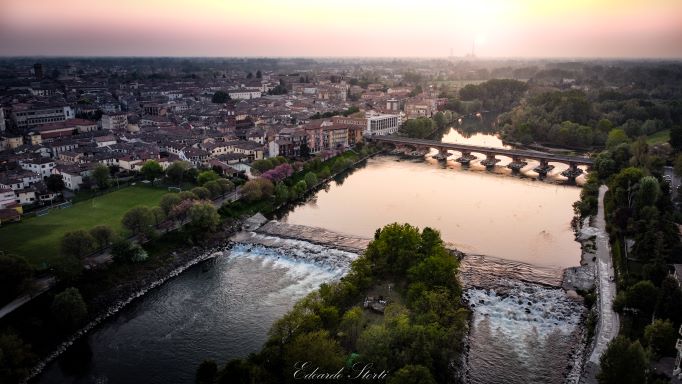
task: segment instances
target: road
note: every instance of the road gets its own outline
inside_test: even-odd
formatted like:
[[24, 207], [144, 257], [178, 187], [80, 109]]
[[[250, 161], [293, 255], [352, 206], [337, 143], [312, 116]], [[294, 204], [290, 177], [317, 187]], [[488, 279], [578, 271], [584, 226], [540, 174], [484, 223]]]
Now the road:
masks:
[[29, 294], [18, 297], [14, 300], [1, 308], [0, 309], [0, 318], [2, 318], [33, 299], [33, 298], [37, 297], [51, 288], [55, 284], [56, 280], [54, 277], [46, 277], [34, 280], [33, 282], [35, 290]]
[[596, 331], [594, 348], [589, 358], [585, 371], [585, 383], [596, 383], [596, 374], [598, 371], [600, 357], [606, 349], [609, 342], [618, 335], [620, 323], [618, 314], [614, 312], [612, 305], [616, 294], [616, 284], [611, 278], [614, 273], [608, 235], [606, 231], [606, 226], [604, 214], [604, 196], [608, 188], [602, 184], [599, 190], [598, 211], [595, 221], [595, 226], [597, 230], [596, 249], [596, 266], [595, 270], [596, 284], [598, 289], [599, 321]]

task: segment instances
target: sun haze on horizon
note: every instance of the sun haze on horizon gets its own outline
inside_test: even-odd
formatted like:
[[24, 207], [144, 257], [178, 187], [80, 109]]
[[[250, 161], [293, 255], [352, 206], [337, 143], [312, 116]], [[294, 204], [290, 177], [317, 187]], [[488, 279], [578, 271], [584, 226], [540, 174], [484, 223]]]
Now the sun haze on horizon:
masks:
[[453, 53], [459, 57], [474, 51], [480, 57], [565, 57], [682, 58], [682, 0], [449, 0], [394, 1], [328, 0], [278, 0], [117, 0], [88, 1], [84, 0], [47, 1], [35, 0], [1, 0], [0, 5], [0, 55], [95, 56], [293, 56], [316, 57], [443, 57]]

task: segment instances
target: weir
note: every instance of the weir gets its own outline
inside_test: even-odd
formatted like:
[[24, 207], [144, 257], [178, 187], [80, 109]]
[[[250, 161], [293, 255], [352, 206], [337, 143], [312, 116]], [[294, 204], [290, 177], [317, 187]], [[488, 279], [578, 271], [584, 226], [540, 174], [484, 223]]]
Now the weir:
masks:
[[[536, 284], [547, 287], [558, 288], [563, 286], [564, 269], [559, 267], [541, 266], [488, 256], [473, 254], [464, 254], [453, 248], [448, 247], [460, 260], [459, 276], [464, 289], [476, 288], [493, 289], [497, 287], [500, 280], [504, 279]], [[254, 237], [253, 233], [274, 237], [271, 241], [278, 238], [301, 240], [315, 244], [348, 252], [362, 254], [372, 239], [338, 233], [321, 228], [293, 224], [272, 220], [251, 231], [243, 231], [236, 234], [232, 237], [233, 241], [246, 243], [255, 242], [262, 245], [272, 246], [274, 244], [264, 244], [264, 237]]]

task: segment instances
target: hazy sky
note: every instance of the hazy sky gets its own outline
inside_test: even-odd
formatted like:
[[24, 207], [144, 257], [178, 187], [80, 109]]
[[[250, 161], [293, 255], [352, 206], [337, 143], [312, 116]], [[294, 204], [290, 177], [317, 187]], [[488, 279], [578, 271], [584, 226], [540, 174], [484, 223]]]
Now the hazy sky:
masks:
[[682, 0], [372, 0], [64, 0], [0, 0], [0, 55], [213, 56], [299, 56], [444, 57], [452, 52], [458, 57], [470, 52], [474, 41], [477, 57], [682, 57]]

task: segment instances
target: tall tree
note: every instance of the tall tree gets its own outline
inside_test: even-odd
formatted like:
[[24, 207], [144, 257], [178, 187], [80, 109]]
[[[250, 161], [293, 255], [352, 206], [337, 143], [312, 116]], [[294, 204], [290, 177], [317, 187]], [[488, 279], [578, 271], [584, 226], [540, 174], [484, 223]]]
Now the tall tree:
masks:
[[602, 355], [600, 359], [600, 371], [597, 375], [597, 379], [600, 384], [640, 384], [646, 382], [646, 369], [648, 365], [648, 361], [644, 350], [638, 341], [632, 342], [623, 336], [618, 336], [609, 343], [607, 349]]
[[63, 330], [70, 331], [83, 324], [87, 316], [88, 312], [86, 304], [78, 289], [71, 286], [55, 296], [51, 306], [51, 312], [57, 323]]
[[127, 229], [134, 235], [149, 234], [154, 221], [152, 212], [147, 206], [139, 206], [131, 209], [124, 214], [122, 221], [123, 226]]
[[98, 164], [92, 172], [92, 177], [95, 181], [99, 189], [107, 189], [111, 184], [111, 179], [110, 172], [108, 167], [102, 164]]
[[91, 234], [84, 230], [75, 230], [64, 234], [61, 241], [61, 247], [62, 253], [69, 256], [73, 256], [77, 258], [82, 258], [94, 251], [96, 246], [96, 241]]
[[92, 228], [89, 232], [95, 241], [99, 249], [106, 248], [111, 242], [114, 236], [114, 233], [110, 226], [106, 225], [99, 225]]
[[65, 187], [65, 186], [62, 175], [55, 174], [51, 174], [51, 175], [47, 177], [46, 182], [45, 182], [47, 187], [51, 192], [58, 193], [62, 191]]
[[183, 177], [190, 167], [189, 163], [182, 161], [174, 161], [166, 170], [166, 176], [171, 182], [175, 184], [179, 184], [183, 181]]
[[153, 160], [147, 160], [143, 165], [140, 170], [144, 178], [149, 181], [153, 184], [156, 178], [160, 177], [163, 173], [163, 169], [157, 161]]

